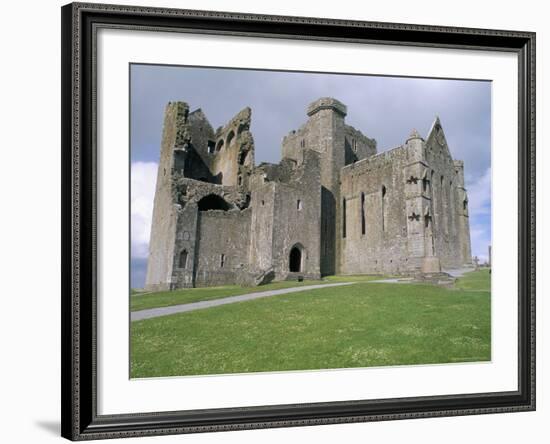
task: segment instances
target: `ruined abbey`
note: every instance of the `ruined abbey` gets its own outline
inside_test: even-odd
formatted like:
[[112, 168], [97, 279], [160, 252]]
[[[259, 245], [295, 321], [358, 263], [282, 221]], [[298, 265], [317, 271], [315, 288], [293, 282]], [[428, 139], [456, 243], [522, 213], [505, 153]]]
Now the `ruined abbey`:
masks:
[[190, 112], [186, 102], [171, 102], [166, 107], [152, 223], [146, 285], [150, 291], [235, 283], [245, 285], [285, 279], [314, 279], [333, 274], [399, 274], [434, 273], [471, 263], [468, 202], [464, 181], [463, 162], [452, 158], [440, 120], [436, 118], [425, 140], [415, 129], [399, 147], [377, 153], [377, 142], [345, 123], [347, 106], [332, 98], [322, 98], [308, 105], [306, 123], [282, 140], [282, 160], [277, 164], [265, 163], [255, 166], [253, 137], [250, 131], [251, 110], [245, 107], [223, 127], [214, 130], [200, 109]]

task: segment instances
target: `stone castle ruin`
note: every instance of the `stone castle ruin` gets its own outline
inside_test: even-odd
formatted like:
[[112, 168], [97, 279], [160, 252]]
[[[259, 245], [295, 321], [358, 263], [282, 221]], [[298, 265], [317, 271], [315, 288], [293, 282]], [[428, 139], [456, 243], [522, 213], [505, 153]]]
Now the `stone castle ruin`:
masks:
[[321, 98], [308, 106], [306, 124], [285, 136], [282, 142], [282, 160], [277, 164], [265, 163], [255, 166], [250, 107], [243, 109], [224, 126], [214, 130], [200, 109], [190, 112], [186, 102], [171, 102], [166, 107], [152, 223], [146, 285], [150, 291], [227, 284], [256, 285], [270, 280], [313, 279], [335, 274], [396, 274], [433, 273], [471, 263], [468, 199], [465, 187], [463, 162], [452, 158], [440, 120], [436, 118], [425, 141], [415, 129], [401, 146], [377, 154], [377, 142], [345, 123], [347, 106], [332, 98]]

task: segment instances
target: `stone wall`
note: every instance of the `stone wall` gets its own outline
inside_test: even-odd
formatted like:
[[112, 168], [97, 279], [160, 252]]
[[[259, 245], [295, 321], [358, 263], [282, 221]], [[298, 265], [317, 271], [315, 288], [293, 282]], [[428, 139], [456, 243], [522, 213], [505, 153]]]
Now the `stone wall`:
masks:
[[[321, 237], [319, 221], [321, 213], [320, 174], [319, 169], [319, 154], [312, 150], [305, 150], [304, 155], [304, 161], [301, 166], [297, 168], [291, 180], [287, 183], [278, 182], [274, 184], [273, 189], [274, 202], [272, 243], [272, 263], [277, 279], [285, 279], [294, 276], [290, 269], [289, 262], [290, 254], [293, 247], [300, 249], [301, 261], [299, 269], [295, 273], [304, 277], [316, 279], [320, 278], [320, 241]], [[254, 231], [261, 227], [253, 227]]]
[[235, 186], [246, 188], [250, 174], [254, 165], [254, 145], [252, 136], [249, 130], [250, 126], [251, 112], [250, 108], [246, 108], [241, 111], [225, 126], [216, 130], [215, 139], [216, 139], [215, 152], [211, 165], [212, 174], [217, 177], [221, 177], [220, 183], [224, 185]]
[[327, 274], [409, 273], [418, 271], [428, 262], [454, 268], [470, 262], [470, 235], [463, 163], [452, 158], [438, 118], [425, 141], [415, 130], [400, 147], [377, 154], [376, 142], [345, 123], [347, 107], [335, 99], [325, 97], [317, 100], [308, 106], [306, 123], [282, 139], [282, 161], [254, 166], [254, 142], [250, 132], [251, 110], [245, 107], [226, 125], [214, 131], [201, 109], [190, 113], [186, 102], [171, 102], [166, 108], [154, 207], [146, 288], [153, 290], [240, 283], [257, 283], [270, 276], [276, 279], [317, 278]]
[[408, 238], [403, 169], [411, 160], [407, 146], [384, 152], [347, 166], [342, 171], [341, 212], [342, 228], [336, 235], [341, 238], [342, 249], [340, 270], [342, 274], [381, 273], [401, 273], [411, 268], [407, 239]]
[[197, 248], [198, 254], [195, 272], [195, 286], [211, 286], [237, 282], [239, 272], [247, 272], [249, 258], [248, 251], [251, 209], [246, 209], [242, 211], [236, 210], [224, 211], [220, 210], [198, 211], [198, 225]]
[[174, 159], [173, 153], [178, 137], [178, 126], [185, 125], [189, 107], [183, 102], [171, 102], [166, 107], [164, 117], [164, 124], [161, 144], [160, 157], [157, 177], [149, 247], [149, 253], [145, 289], [150, 290], [170, 290], [176, 230], [176, 209], [174, 205], [172, 193], [172, 175]]
[[467, 194], [464, 187], [463, 168], [463, 163], [454, 161], [451, 154], [442, 128], [439, 119], [436, 119], [426, 140], [425, 147], [425, 155], [428, 168], [429, 187], [432, 195], [433, 221], [436, 249], [438, 255], [444, 268], [449, 268], [471, 263], [469, 227], [467, 234], [465, 233], [468, 222], [464, 223], [463, 219], [468, 217], [467, 212]]

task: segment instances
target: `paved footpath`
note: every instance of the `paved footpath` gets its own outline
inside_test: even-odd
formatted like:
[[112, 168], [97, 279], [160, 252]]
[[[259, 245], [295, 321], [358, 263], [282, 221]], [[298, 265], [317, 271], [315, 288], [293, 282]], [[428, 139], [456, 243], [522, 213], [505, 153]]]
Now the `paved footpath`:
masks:
[[[409, 283], [414, 282], [414, 278], [387, 278], [389, 279], [384, 279], [369, 281], [371, 283], [390, 283], [405, 284]], [[442, 270], [447, 273], [452, 277], [457, 278], [462, 276], [467, 273], [476, 270], [473, 268], [462, 268], [458, 269]]]
[[252, 293], [213, 300], [183, 304], [172, 306], [149, 309], [137, 311], [131, 313], [131, 321], [135, 321], [152, 318], [179, 313], [186, 312], [213, 307], [222, 305], [251, 300], [284, 294], [316, 289], [333, 287], [353, 284], [355, 282], [345, 282], [343, 283], [325, 284], [313, 285]]

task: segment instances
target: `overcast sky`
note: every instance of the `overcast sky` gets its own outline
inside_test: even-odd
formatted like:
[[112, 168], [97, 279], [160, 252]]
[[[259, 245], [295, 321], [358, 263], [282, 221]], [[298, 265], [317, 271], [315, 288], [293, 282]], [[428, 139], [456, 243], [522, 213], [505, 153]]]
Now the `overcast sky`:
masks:
[[490, 215], [491, 169], [491, 83], [486, 81], [447, 80], [339, 74], [329, 74], [145, 65], [131, 65], [132, 254], [132, 287], [138, 288], [144, 285], [151, 217], [157, 166], [159, 158], [163, 113], [167, 102], [180, 100], [188, 102], [191, 110], [201, 108], [214, 128], [223, 125], [245, 106], [252, 108], [251, 130], [255, 141], [255, 159], [257, 164], [263, 161], [276, 162], [280, 160], [281, 140], [287, 133], [305, 123], [307, 105], [318, 98], [326, 96], [334, 97], [348, 106], [346, 122], [377, 141], [379, 153], [404, 143], [414, 127], [425, 138], [435, 118], [439, 115], [453, 158], [464, 160], [466, 181], [469, 195], [470, 223], [473, 254], [485, 260], [491, 237]]

